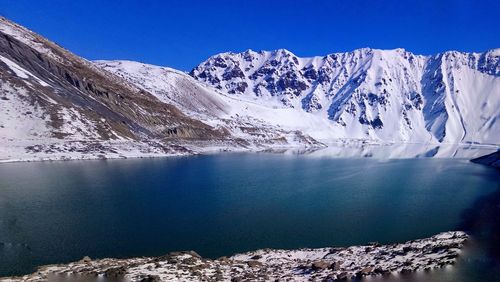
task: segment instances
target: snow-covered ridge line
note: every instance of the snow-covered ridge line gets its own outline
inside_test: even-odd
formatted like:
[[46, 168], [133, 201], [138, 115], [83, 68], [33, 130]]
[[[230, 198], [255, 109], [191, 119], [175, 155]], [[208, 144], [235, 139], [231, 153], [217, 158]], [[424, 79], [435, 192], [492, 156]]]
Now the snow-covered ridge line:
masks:
[[[56, 159], [103, 158], [152, 156], [158, 147], [148, 145], [148, 141], [160, 142], [167, 155], [189, 151], [204, 152], [209, 148], [257, 151], [283, 147], [318, 148], [330, 143], [358, 141], [371, 144], [410, 143], [433, 144], [500, 144], [500, 83], [499, 49], [483, 53], [448, 52], [431, 57], [417, 56], [400, 49], [385, 51], [364, 48], [351, 52], [332, 54], [322, 57], [300, 58], [288, 51], [229, 53], [213, 56], [189, 74], [172, 69], [128, 61], [98, 61], [94, 63], [79, 57], [37, 34], [0, 16], [0, 109], [0, 161]], [[87, 146], [99, 143], [104, 146]], [[115, 144], [122, 149], [115, 151]]]
[[161, 101], [174, 105], [190, 116], [202, 121], [205, 123], [228, 132], [240, 141], [242, 145], [250, 150], [260, 150], [271, 147], [293, 146], [298, 147], [322, 147], [323, 145], [302, 132], [300, 128], [293, 126], [282, 126], [281, 121], [286, 120], [290, 122], [294, 119], [298, 120], [303, 117], [287, 110], [282, 111], [254, 101], [242, 99], [212, 88], [207, 84], [196, 80], [185, 73], [168, 68], [131, 61], [102, 61], [94, 61], [97, 66], [119, 77], [156, 96]]
[[[32, 48], [41, 54], [66, 66], [78, 66], [78, 64], [82, 64], [103, 76], [112, 76], [112, 74], [108, 73], [97, 67], [90, 61], [82, 57], [78, 56], [56, 43], [51, 41], [21, 25], [11, 21], [4, 17], [0, 16], [0, 32], [9, 35]], [[133, 84], [129, 84], [125, 81], [121, 81], [120, 79], [115, 79], [114, 83], [120, 83], [125, 87], [132, 91], [136, 91], [137, 89]]]
[[[384, 49], [367, 47], [362, 47], [350, 51], [336, 52], [329, 53], [324, 55], [310, 56], [300, 56], [301, 59], [310, 60], [321, 58], [325, 58], [329, 56], [340, 55], [348, 53], [361, 52], [377, 51], [384, 52], [397, 52], [401, 53], [408, 52], [413, 54], [417, 56], [429, 58], [435, 56], [439, 56], [450, 53], [463, 54], [470, 54], [479, 55], [486, 52], [491, 53], [495, 56], [500, 56], [500, 48], [494, 48], [481, 52], [471, 52], [455, 50], [449, 50], [441, 52], [434, 54], [427, 55], [414, 53], [403, 48]], [[269, 56], [279, 53], [287, 53], [295, 55], [293, 52], [285, 48], [281, 48], [273, 50], [254, 50], [249, 48], [244, 51], [240, 52], [234, 52], [232, 51], [222, 52], [210, 57], [214, 57], [224, 55], [235, 55], [245, 53], [260, 53], [266, 54]]]
[[185, 252], [174, 252], [164, 256], [123, 259], [106, 259], [92, 260], [88, 256], [79, 261], [64, 265], [51, 265], [42, 267], [35, 273], [21, 277], [4, 278], [3, 281], [44, 281], [52, 279], [108, 279], [134, 281], [227, 281], [241, 280], [268, 281], [272, 280], [297, 281], [323, 280], [330, 281], [367, 276], [388, 275], [392, 273], [408, 273], [420, 270], [428, 270], [453, 264], [468, 236], [464, 232], [457, 231], [442, 233], [429, 238], [410, 241], [400, 244], [382, 245], [375, 243], [369, 245], [344, 248], [327, 248], [286, 250], [266, 249], [220, 258], [216, 260], [203, 258], [193, 251]]
[[[185, 154], [188, 150], [183, 145], [197, 144], [203, 148], [212, 146], [243, 147], [248, 145], [241, 140], [237, 140], [222, 128], [215, 128], [202, 122], [193, 115], [189, 115], [145, 90], [64, 49], [56, 44], [29, 30], [0, 16], [0, 109], [0, 161], [55, 160], [163, 156]], [[272, 139], [283, 137], [277, 133]], [[190, 93], [199, 93], [196, 87]], [[296, 135], [286, 133], [291, 137]]]
[[273, 107], [293, 109], [296, 113], [305, 112], [320, 119], [328, 121], [330, 136], [322, 136], [316, 132], [304, 131], [316, 139], [347, 138], [364, 138], [388, 142], [455, 143], [500, 143], [500, 127], [496, 121], [500, 118], [500, 48], [480, 53], [449, 51], [430, 56], [416, 55], [403, 49], [385, 50], [363, 48], [349, 52], [335, 53], [319, 57], [301, 58], [284, 49], [257, 52], [250, 50], [240, 53], [222, 53], [211, 57], [190, 72], [191, 76], [219, 90], [247, 100], [251, 99]]

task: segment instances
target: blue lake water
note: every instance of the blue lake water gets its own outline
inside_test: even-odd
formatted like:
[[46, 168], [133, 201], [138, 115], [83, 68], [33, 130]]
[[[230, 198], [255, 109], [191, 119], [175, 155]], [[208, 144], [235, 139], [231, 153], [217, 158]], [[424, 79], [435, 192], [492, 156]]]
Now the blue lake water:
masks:
[[[220, 256], [262, 248], [289, 248], [357, 245], [375, 241], [382, 243], [400, 242], [429, 236], [444, 231], [461, 229], [466, 216], [479, 208], [478, 203], [499, 191], [499, 174], [497, 170], [471, 163], [464, 159], [447, 159], [425, 158], [385, 160], [369, 158], [332, 158], [326, 156], [255, 154], [225, 154], [189, 157], [95, 161], [13, 163], [0, 165], [0, 276], [24, 274], [34, 271], [38, 265], [76, 261], [87, 255], [93, 258], [112, 257], [152, 256], [178, 250], [194, 250], [204, 256], [215, 258]], [[434, 271], [421, 277], [393, 277], [384, 279], [438, 281], [481, 281], [484, 277], [499, 278], [497, 260], [487, 253], [491, 243], [478, 237], [472, 240], [457, 264], [453, 269]]]

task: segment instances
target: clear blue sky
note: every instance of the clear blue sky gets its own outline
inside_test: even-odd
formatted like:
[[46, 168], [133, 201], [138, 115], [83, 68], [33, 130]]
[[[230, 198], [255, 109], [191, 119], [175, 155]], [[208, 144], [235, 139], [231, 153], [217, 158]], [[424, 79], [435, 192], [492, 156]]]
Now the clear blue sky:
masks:
[[189, 70], [211, 55], [225, 51], [266, 50], [285, 48], [300, 56], [324, 55], [332, 52], [347, 51], [362, 47], [389, 49], [401, 47], [418, 54], [432, 54], [446, 50], [479, 51], [500, 47], [500, 0], [423, 0], [419, 1], [391, 0], [374, 1], [360, 0], [247, 1], [230, 0], [182, 1], [70, 0], [0, 0], [0, 14], [25, 26], [45, 36], [77, 54], [89, 59], [126, 59]]

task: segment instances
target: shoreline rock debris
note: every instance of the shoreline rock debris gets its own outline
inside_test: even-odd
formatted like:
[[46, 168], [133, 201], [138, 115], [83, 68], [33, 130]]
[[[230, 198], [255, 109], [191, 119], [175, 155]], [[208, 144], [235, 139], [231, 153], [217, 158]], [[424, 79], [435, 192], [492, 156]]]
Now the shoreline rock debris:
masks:
[[333, 281], [378, 275], [388, 275], [392, 273], [407, 273], [419, 270], [429, 270], [454, 263], [468, 236], [465, 232], [452, 231], [438, 234], [426, 239], [420, 239], [398, 244], [381, 245], [377, 243], [361, 246], [353, 246], [345, 248], [323, 248], [290, 250], [264, 249], [220, 258], [215, 260], [203, 258], [194, 251], [180, 252], [173, 252], [163, 256], [123, 259], [106, 259], [92, 260], [86, 256], [80, 261], [62, 265], [51, 265], [40, 267], [38, 271], [29, 275], [0, 279], [2, 281], [40, 281], [68, 279], [72, 277], [86, 281], [177, 281], [265, 281], [273, 280], [306, 281], [311, 280], [322, 281]]

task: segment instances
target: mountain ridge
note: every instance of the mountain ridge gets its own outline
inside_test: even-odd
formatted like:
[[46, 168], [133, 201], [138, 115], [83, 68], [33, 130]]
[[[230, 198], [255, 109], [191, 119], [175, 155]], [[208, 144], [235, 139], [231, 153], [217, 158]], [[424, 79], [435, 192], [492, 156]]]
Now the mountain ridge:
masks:
[[[487, 130], [480, 131], [481, 125], [470, 125], [468, 121], [477, 121], [487, 115], [494, 116], [487, 126], [496, 126], [495, 120], [499, 115], [498, 109], [499, 102], [498, 98], [500, 69], [500, 49], [494, 49], [481, 53], [470, 53], [450, 51], [430, 56], [415, 55], [401, 48], [390, 50], [363, 48], [351, 52], [335, 53], [320, 57], [301, 58], [284, 49], [257, 52], [250, 50], [239, 53], [223, 53], [212, 56], [191, 71], [190, 75], [222, 91], [241, 96], [254, 97], [276, 103], [281, 106], [302, 109], [308, 112], [320, 112], [328, 119], [350, 129], [338, 131], [339, 137], [347, 138], [354, 127], [358, 138], [373, 137], [384, 140], [401, 141], [440, 142], [458, 143], [463, 142], [498, 142], [498, 136], [482, 138], [478, 135], [487, 135]], [[466, 108], [463, 101], [456, 99], [469, 100], [480, 99], [487, 107], [487, 112], [484, 116], [472, 115], [467, 111], [455, 113], [455, 109]], [[387, 119], [402, 120], [407, 124], [399, 125], [392, 124], [392, 130], [383, 132]], [[472, 80], [476, 89], [471, 89], [470, 84], [462, 84], [460, 80]], [[473, 136], [467, 135], [468, 131], [481, 133]], [[474, 104], [473, 109], [480, 113], [481, 108]], [[458, 95], [459, 88], [467, 93]], [[385, 114], [389, 116], [385, 121], [381, 115]], [[399, 136], [390, 133], [399, 131]], [[464, 76], [459, 72], [468, 72]], [[405, 105], [402, 109], [396, 105]]]
[[87, 61], [43, 37], [0, 16], [0, 140], [0, 161], [56, 159], [111, 158], [170, 155], [222, 150], [263, 150], [279, 148], [319, 148], [328, 143], [363, 143], [488, 144], [499, 145], [498, 122], [500, 103], [499, 67], [500, 48], [483, 53], [448, 52], [427, 57], [410, 53], [401, 48], [387, 51], [364, 48], [345, 53], [335, 53], [321, 57], [299, 58], [286, 49], [257, 52], [250, 50], [240, 53], [224, 53], [212, 56], [188, 73], [169, 68], [128, 61]]
[[0, 161], [32, 159], [88, 158], [166, 155], [184, 153], [190, 151], [177, 143], [181, 140], [186, 144], [191, 140], [227, 140], [227, 134], [191, 118], [185, 115], [172, 105], [160, 102], [155, 96], [97, 67], [93, 63], [77, 56], [46, 39], [4, 18], [0, 18], [0, 71], [1, 87], [0, 136], [2, 143], [0, 150]]

